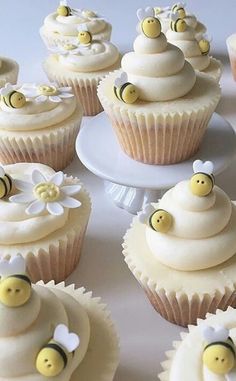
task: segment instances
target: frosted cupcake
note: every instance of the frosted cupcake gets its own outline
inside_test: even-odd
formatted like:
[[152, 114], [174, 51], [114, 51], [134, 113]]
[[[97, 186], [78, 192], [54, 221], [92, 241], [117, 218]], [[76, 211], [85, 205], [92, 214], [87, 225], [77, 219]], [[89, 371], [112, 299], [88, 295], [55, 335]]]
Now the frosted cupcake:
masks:
[[102, 105], [111, 122], [123, 151], [133, 159], [149, 164], [166, 164], [175, 163], [185, 160], [195, 154], [199, 147], [210, 119], [220, 98], [220, 90], [218, 85], [210, 78], [205, 75], [196, 74], [193, 68], [185, 59], [181, 50], [167, 41], [165, 36], [161, 31], [160, 21], [154, 17], [154, 11], [151, 7], [145, 10], [140, 9], [137, 14], [141, 24], [141, 32], [134, 42], [134, 51], [124, 55], [121, 64], [124, 74], [120, 72], [111, 73], [99, 83], [98, 95]]
[[88, 30], [85, 24], [83, 24], [76, 43], [74, 44], [59, 45], [51, 48], [53, 53], [47, 58], [43, 64], [44, 69], [50, 81], [56, 82], [60, 86], [72, 86], [79, 102], [83, 105], [84, 114], [89, 116], [97, 114], [103, 110], [97, 95], [97, 87], [101, 79], [111, 71], [120, 68], [120, 55], [118, 50], [113, 44], [108, 41], [102, 41], [96, 40]]
[[236, 81], [236, 34], [232, 34], [234, 35], [229, 36], [226, 41], [228, 50], [228, 52], [230, 60], [231, 68], [234, 80]]
[[172, 11], [173, 12], [178, 12], [180, 18], [183, 18], [187, 25], [194, 29], [196, 38], [201, 38], [204, 33], [206, 33], [206, 27], [198, 20], [194, 14], [187, 12], [185, 8], [187, 6], [183, 3], [177, 3], [170, 7], [163, 7], [165, 8], [158, 7], [154, 8], [155, 10], [155, 15], [160, 19], [163, 33], [167, 32], [170, 26], [171, 20], [170, 16]]
[[80, 128], [82, 116], [82, 107], [77, 103], [71, 87], [58, 88], [55, 84], [30, 84], [14, 87], [8, 83], [0, 91], [1, 96], [0, 107], [0, 162], [3, 164], [8, 164], [20, 162], [37, 162], [49, 165], [56, 170], [64, 169], [72, 161], [75, 154], [75, 141]]
[[[24, 260], [21, 256], [16, 256], [9, 261], [0, 262], [0, 344], [2, 350], [0, 356], [0, 376], [2, 380], [44, 381], [50, 379], [57, 381], [75, 381], [79, 380], [100, 381], [112, 381], [119, 361], [118, 341], [115, 329], [106, 308], [98, 298], [92, 298], [92, 293], [85, 293], [84, 288], [77, 289], [72, 285], [67, 287], [62, 283], [57, 286], [53, 283], [32, 285], [29, 277], [26, 272]], [[14, 358], [14, 366], [11, 365]]]
[[0, 87], [4, 86], [5, 84], [9, 82], [9, 83], [16, 84], [18, 76], [19, 70], [19, 66], [17, 62], [11, 59], [4, 57], [0, 57]]
[[175, 21], [173, 27], [175, 24], [175, 29], [170, 28], [166, 33], [167, 40], [171, 43], [180, 48], [184, 54], [186, 60], [192, 65], [195, 70], [205, 73], [209, 75], [217, 81], [219, 81], [221, 76], [222, 69], [222, 65], [220, 61], [210, 56], [209, 57], [210, 47], [210, 42], [207, 36], [204, 36], [198, 41], [195, 36], [195, 30], [191, 27], [186, 24], [181, 23], [180, 31], [178, 28], [178, 22], [176, 26], [176, 22], [178, 18], [176, 13], [172, 13], [172, 17]]
[[91, 206], [89, 196], [77, 178], [68, 177], [61, 172], [56, 172], [47, 166], [41, 164], [19, 163], [20, 164], [8, 165], [0, 168], [0, 204], [1, 208], [0, 225], [0, 254], [2, 258], [15, 256], [19, 253], [26, 259], [27, 271], [34, 283], [39, 280], [48, 281], [53, 279], [57, 282], [64, 280], [72, 273], [79, 261], [84, 237], [90, 213]]
[[110, 40], [112, 28], [111, 24], [105, 21], [105, 19], [92, 10], [84, 9], [83, 10], [70, 8], [66, 0], [63, 0], [59, 2], [57, 10], [45, 18], [43, 26], [40, 29], [40, 34], [44, 42], [47, 47], [59, 43], [71, 43], [73, 44], [76, 40], [78, 33], [78, 29], [82, 23], [86, 25], [90, 33], [92, 33], [96, 40], [101, 40], [106, 41]]
[[207, 319], [203, 321], [199, 320], [197, 326], [189, 326], [189, 333], [181, 333], [181, 341], [174, 341], [172, 350], [166, 352], [167, 359], [162, 364], [164, 371], [157, 377], [162, 381], [189, 381], [190, 379], [193, 381], [234, 381], [236, 377], [236, 320], [235, 318], [236, 310], [229, 307], [225, 312], [218, 310], [215, 316], [208, 314]]
[[130, 269], [143, 288], [155, 309], [166, 319], [176, 324], [184, 326], [196, 323], [197, 318], [204, 318], [207, 312], [215, 312], [217, 308], [224, 310], [230, 305], [236, 307], [236, 296], [235, 292], [236, 276], [236, 207], [222, 189], [214, 185], [213, 166], [211, 162], [203, 162], [196, 160], [193, 166], [195, 172], [190, 180], [180, 182], [173, 188], [166, 192], [159, 202], [147, 205], [146, 209], [134, 220], [124, 239], [124, 253], [125, 259]]

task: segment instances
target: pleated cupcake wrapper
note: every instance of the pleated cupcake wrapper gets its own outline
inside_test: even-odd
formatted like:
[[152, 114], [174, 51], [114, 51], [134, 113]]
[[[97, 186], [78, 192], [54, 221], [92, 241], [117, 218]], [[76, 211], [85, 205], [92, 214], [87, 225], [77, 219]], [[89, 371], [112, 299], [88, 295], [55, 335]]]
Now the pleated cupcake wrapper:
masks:
[[[75, 285], [71, 285], [66, 287], [64, 283], [62, 283], [55, 285], [54, 282], [46, 283], [46, 287], [51, 288], [55, 288], [65, 292], [77, 300], [86, 311], [88, 315], [90, 323], [90, 340], [87, 352], [84, 358], [71, 378], [70, 381], [86, 380], [91, 381], [112, 381], [119, 362], [119, 342], [116, 330], [110, 316], [110, 313], [107, 309], [106, 305], [101, 303], [101, 299], [92, 297], [92, 292], [85, 292], [85, 288], [80, 288], [76, 289]], [[38, 285], [43, 285], [43, 282], [39, 282]]]
[[2, 62], [2, 66], [0, 68], [0, 87], [4, 86], [7, 83], [16, 84], [17, 82], [18, 75], [19, 71], [19, 65], [14, 61], [10, 59], [6, 58], [2, 57], [4, 58], [1, 58]]
[[236, 81], [236, 50], [232, 48], [230, 44], [227, 39], [227, 44], [229, 57], [231, 66], [231, 70], [233, 75], [234, 80]]
[[212, 57], [211, 58], [211, 59], [209, 67], [200, 73], [204, 73], [210, 75], [211, 77], [212, 78], [218, 82], [219, 82], [222, 74], [223, 67], [222, 62]]
[[24, 138], [24, 132], [20, 133], [8, 132], [1, 129], [0, 136], [0, 162], [3, 164], [11, 164], [21, 162], [36, 162], [47, 165], [53, 168], [55, 171], [62, 170], [70, 164], [75, 154], [75, 141], [80, 128], [81, 118], [81, 113], [76, 112], [75, 116], [69, 119], [70, 121], [64, 123], [63, 127], [54, 128], [49, 132], [47, 128], [39, 130], [38, 136], [27, 134]]
[[141, 269], [137, 267], [133, 255], [129, 253], [125, 242], [123, 245], [123, 254], [128, 267], [144, 290], [151, 303], [157, 312], [165, 319], [177, 325], [185, 327], [191, 324], [196, 324], [198, 318], [204, 319], [207, 313], [215, 313], [217, 309], [226, 310], [228, 306], [236, 307], [236, 290], [233, 284], [227, 287], [215, 291], [215, 293], [211, 295], [207, 293], [203, 294], [188, 294], [188, 290], [180, 292], [175, 292], [174, 290], [171, 292], [159, 287], [158, 283], [158, 279], [154, 280], [149, 279], [148, 275], [143, 273]]

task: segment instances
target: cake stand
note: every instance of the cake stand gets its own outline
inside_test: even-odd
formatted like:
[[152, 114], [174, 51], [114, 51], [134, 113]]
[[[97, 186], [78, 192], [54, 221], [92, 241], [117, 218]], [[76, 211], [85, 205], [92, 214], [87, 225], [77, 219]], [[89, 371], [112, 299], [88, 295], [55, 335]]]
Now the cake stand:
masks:
[[145, 204], [151, 202], [158, 200], [165, 191], [173, 186], [178, 182], [191, 176], [193, 172], [192, 168], [192, 164], [195, 159], [208, 160], [214, 162], [214, 174], [218, 174], [225, 170], [232, 161], [236, 153], [236, 136], [234, 131], [230, 124], [222, 117], [215, 113], [212, 117], [200, 148], [197, 154], [186, 161], [172, 165], [147, 165], [134, 160], [127, 156], [121, 149], [115, 135], [108, 118], [104, 112], [102, 112], [88, 121], [81, 130], [76, 141], [76, 150], [79, 158], [84, 165], [93, 173], [101, 178], [105, 181], [105, 192], [113, 201], [118, 207], [126, 209], [130, 213], [135, 214], [142, 209]]

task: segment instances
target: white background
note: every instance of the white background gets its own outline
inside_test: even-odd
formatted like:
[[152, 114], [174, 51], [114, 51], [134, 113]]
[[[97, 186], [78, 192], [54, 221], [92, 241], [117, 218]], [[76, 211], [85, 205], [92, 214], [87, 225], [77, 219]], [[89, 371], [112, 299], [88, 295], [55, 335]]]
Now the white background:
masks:
[[[100, 296], [108, 304], [120, 335], [121, 347], [121, 362], [115, 380], [120, 381], [155, 381], [157, 373], [161, 370], [160, 363], [164, 358], [165, 350], [170, 349], [172, 341], [177, 339], [181, 329], [172, 325], [160, 318], [149, 303], [144, 293], [130, 272], [123, 260], [121, 249], [122, 238], [133, 217], [124, 211], [113, 206], [111, 202], [105, 198], [102, 181], [90, 173], [80, 164], [79, 160], [75, 160], [73, 164], [68, 168], [67, 172], [79, 176], [82, 180], [91, 194], [93, 205], [93, 209], [87, 233], [81, 261], [78, 268], [67, 282], [74, 282], [79, 286], [85, 286], [87, 290], [93, 290], [95, 296]], [[0, 55], [5, 55], [16, 59], [20, 65], [20, 82], [45, 81], [45, 77], [41, 68], [41, 63], [47, 53], [39, 36], [38, 31], [45, 16], [56, 8], [58, 4], [58, 0], [0, 0]], [[188, 0], [188, 9], [194, 12], [208, 28], [209, 34], [213, 36], [213, 55], [222, 60], [225, 66], [222, 82], [222, 99], [217, 111], [224, 116], [236, 127], [236, 86], [231, 77], [225, 42], [227, 36], [236, 31], [235, 17], [236, 11], [236, 0]], [[122, 52], [131, 49], [134, 37], [137, 20], [135, 13], [137, 8], [150, 5], [161, 6], [169, 5], [167, 1], [160, 3], [154, 1], [116, 0], [96, 0], [85, 1], [71, 0], [71, 6], [96, 10], [107, 18], [113, 25], [113, 36], [112, 41], [119, 47]], [[217, 178], [217, 184], [223, 187], [233, 199], [236, 199], [236, 179], [235, 161], [230, 168]]]

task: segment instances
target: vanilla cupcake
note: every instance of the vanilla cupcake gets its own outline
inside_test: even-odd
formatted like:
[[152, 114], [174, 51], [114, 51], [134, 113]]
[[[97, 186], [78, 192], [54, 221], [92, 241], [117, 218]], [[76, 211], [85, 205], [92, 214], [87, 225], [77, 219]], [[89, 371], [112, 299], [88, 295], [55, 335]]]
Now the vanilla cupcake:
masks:
[[217, 308], [225, 310], [229, 305], [235, 306], [236, 300], [235, 294], [236, 274], [236, 207], [223, 190], [214, 185], [213, 166], [211, 162], [203, 163], [198, 159], [193, 165], [195, 173], [190, 180], [180, 182], [173, 188], [166, 192], [159, 202], [147, 205], [146, 209], [139, 216], [134, 218], [133, 222], [124, 239], [124, 252], [125, 259], [130, 269], [143, 288], [155, 309], [166, 319], [176, 324], [184, 326], [196, 323], [197, 318], [204, 318], [207, 312], [215, 312]]
[[100, 81], [111, 71], [120, 68], [120, 55], [118, 50], [111, 42], [95, 40], [91, 33], [87, 29], [85, 23], [82, 27], [76, 44], [59, 45], [51, 48], [53, 53], [43, 62], [43, 67], [50, 81], [56, 82], [60, 86], [72, 86], [79, 102], [83, 107], [84, 115], [90, 116], [95, 115], [102, 111], [102, 107], [97, 96], [97, 87]]
[[109, 41], [111, 36], [112, 28], [111, 24], [105, 21], [105, 19], [95, 12], [91, 10], [85, 9], [82, 10], [78, 9], [73, 9], [69, 7], [66, 0], [59, 2], [57, 10], [46, 17], [43, 25], [40, 29], [40, 34], [44, 42], [47, 47], [56, 44], [61, 43], [65, 44], [70, 43], [75, 43], [78, 33], [78, 29], [82, 24], [86, 24], [87, 28], [93, 35], [96, 40]]
[[230, 60], [231, 68], [234, 80], [236, 81], [236, 34], [232, 34], [232, 35], [228, 37], [226, 41], [228, 50], [228, 52]]
[[19, 70], [19, 66], [17, 62], [11, 59], [4, 57], [0, 57], [0, 87], [4, 86], [7, 82], [8, 83], [16, 84], [18, 76]]
[[0, 254], [2, 258], [15, 256], [19, 253], [26, 259], [27, 271], [33, 282], [40, 280], [46, 281], [53, 280], [58, 282], [66, 279], [76, 267], [79, 261], [84, 237], [86, 230], [91, 208], [90, 198], [77, 178], [68, 177], [61, 172], [56, 172], [47, 166], [41, 164], [19, 163], [20, 164], [8, 165], [0, 169], [0, 203], [1, 207], [0, 226]]
[[195, 32], [193, 28], [186, 25], [184, 29], [182, 24], [182, 31], [175, 30], [170, 28], [166, 33], [167, 40], [171, 43], [180, 48], [184, 54], [186, 60], [192, 65], [195, 70], [205, 73], [209, 75], [217, 81], [219, 81], [221, 76], [222, 70], [222, 65], [220, 61], [210, 56], [209, 57], [210, 47], [210, 42], [206, 36], [204, 36], [198, 41], [195, 36]]
[[75, 141], [80, 128], [82, 116], [82, 108], [76, 101], [76, 99], [70, 87], [59, 88], [53, 84], [46, 84], [39, 85], [31, 84], [23, 85], [22, 87], [6, 84], [0, 91], [1, 96], [0, 107], [0, 162], [3, 164], [10, 164], [20, 162], [37, 162], [49, 165], [56, 170], [64, 169], [72, 161], [75, 154]]
[[[57, 381], [75, 381], [79, 380], [98, 381], [112, 381], [119, 361], [119, 355], [118, 340], [115, 328], [105, 305], [100, 303], [100, 298], [93, 298], [91, 292], [85, 293], [84, 287], [77, 289], [72, 285], [67, 287], [62, 283], [56, 286], [53, 281], [45, 285], [43, 282], [33, 285], [26, 271], [24, 259], [20, 256], [16, 256], [9, 261], [4, 260], [0, 262], [0, 345], [1, 349], [0, 358], [0, 380], [44, 381], [50, 379]], [[11, 365], [14, 358], [14, 366]]]
[[173, 349], [165, 353], [167, 358], [162, 364], [163, 372], [157, 377], [162, 381], [190, 381], [234, 381], [236, 377], [236, 310], [230, 307], [225, 312], [218, 310], [215, 315], [208, 314], [206, 320], [199, 320], [197, 326], [190, 326], [188, 333], [183, 332], [181, 335], [181, 340], [173, 342]]
[[120, 72], [111, 73], [99, 83], [98, 95], [102, 105], [111, 122], [123, 151], [133, 159], [149, 164], [166, 164], [175, 163], [185, 160], [195, 154], [198, 150], [208, 124], [220, 98], [220, 90], [218, 85], [208, 76], [195, 73], [194, 69], [185, 59], [181, 50], [168, 42], [161, 29], [159, 20], [155, 16], [152, 7], [145, 10], [140, 9], [137, 14], [141, 24], [141, 34], [134, 40], [134, 51], [124, 55], [121, 64], [124, 74]]

